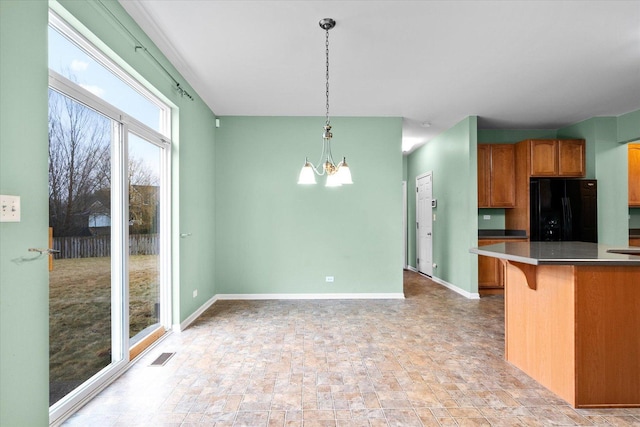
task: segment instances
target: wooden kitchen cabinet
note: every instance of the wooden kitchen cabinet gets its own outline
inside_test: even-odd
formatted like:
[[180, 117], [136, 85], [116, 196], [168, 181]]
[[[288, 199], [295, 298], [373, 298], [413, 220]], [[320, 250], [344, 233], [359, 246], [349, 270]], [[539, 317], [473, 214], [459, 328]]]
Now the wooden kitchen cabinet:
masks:
[[640, 238], [629, 238], [629, 246], [640, 247]]
[[490, 156], [491, 152], [490, 150], [491, 146], [488, 144], [478, 144], [477, 151], [478, 164], [477, 168], [478, 180], [478, 208], [485, 208], [490, 207], [490, 179], [491, 163]]
[[558, 176], [563, 177], [584, 177], [586, 174], [585, 147], [585, 140], [558, 140]]
[[[504, 290], [505, 275], [503, 262], [496, 258], [478, 255], [478, 290], [480, 295], [503, 294]], [[528, 242], [527, 238], [517, 239], [499, 239], [478, 239], [478, 246], [485, 246], [499, 243], [510, 242]]]
[[558, 172], [557, 140], [530, 140], [531, 176], [557, 176]]
[[[502, 293], [504, 286], [504, 281], [501, 263], [499, 259], [480, 255], [478, 257], [478, 287], [480, 295], [493, 293], [497, 290]], [[478, 246], [484, 246], [502, 242], [499, 240], [495, 240], [483, 239], [478, 241]]]
[[629, 207], [640, 207], [640, 144], [628, 144], [628, 191]]
[[516, 202], [515, 181], [515, 146], [512, 144], [478, 144], [478, 208], [507, 208], [514, 207]]
[[535, 177], [584, 177], [586, 173], [585, 158], [585, 140], [529, 140], [530, 148], [530, 176]]

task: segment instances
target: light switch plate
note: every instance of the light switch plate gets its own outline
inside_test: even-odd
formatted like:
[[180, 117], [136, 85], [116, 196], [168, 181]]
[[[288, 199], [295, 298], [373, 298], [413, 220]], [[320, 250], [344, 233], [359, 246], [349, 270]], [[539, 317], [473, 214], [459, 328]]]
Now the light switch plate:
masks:
[[4, 195], [0, 195], [0, 222], [20, 222], [20, 196]]

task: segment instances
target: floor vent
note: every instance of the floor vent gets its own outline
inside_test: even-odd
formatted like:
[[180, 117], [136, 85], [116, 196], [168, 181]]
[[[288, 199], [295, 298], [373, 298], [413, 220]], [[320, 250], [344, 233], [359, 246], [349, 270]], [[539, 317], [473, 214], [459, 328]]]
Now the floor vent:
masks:
[[162, 353], [157, 359], [150, 364], [150, 366], [162, 366], [166, 364], [167, 362], [175, 353]]

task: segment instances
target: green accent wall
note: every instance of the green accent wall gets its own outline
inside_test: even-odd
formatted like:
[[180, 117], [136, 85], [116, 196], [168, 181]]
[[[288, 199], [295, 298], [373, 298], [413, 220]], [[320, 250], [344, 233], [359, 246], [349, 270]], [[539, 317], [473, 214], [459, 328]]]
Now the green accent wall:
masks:
[[21, 196], [21, 221], [17, 223], [0, 223], [0, 426], [48, 426], [48, 333], [48, 257], [28, 252], [29, 247], [48, 247], [48, 107], [47, 31], [48, 11], [46, 2], [1, 0], [0, 5], [0, 194]]
[[[478, 208], [478, 229], [493, 229], [500, 230], [505, 228], [505, 209], [499, 208]], [[488, 215], [489, 219], [484, 218]]]
[[[298, 174], [306, 156], [312, 162], [318, 161], [322, 144], [321, 134], [324, 119], [320, 117], [221, 117], [216, 139], [216, 283], [220, 294], [393, 293], [403, 293], [402, 273], [403, 259], [402, 244], [402, 159], [401, 146], [402, 118], [331, 118], [333, 152], [336, 162], [346, 155], [355, 184], [334, 188], [324, 187], [325, 177], [318, 177], [316, 185], [297, 185]], [[334, 283], [325, 283], [325, 276], [334, 276]]]
[[629, 142], [640, 141], [640, 109], [628, 113], [617, 117], [617, 138], [619, 142]]
[[557, 134], [557, 130], [553, 129], [530, 129], [526, 130], [510, 129], [478, 129], [478, 143], [516, 143], [523, 140], [530, 139], [545, 139], [556, 138]]
[[438, 266], [433, 272], [433, 276], [470, 293], [477, 293], [477, 256], [469, 253], [469, 248], [477, 246], [478, 215], [477, 200], [477, 117], [471, 115], [409, 155], [408, 162], [408, 181], [409, 195], [408, 202], [409, 246], [408, 261], [411, 266], [416, 267], [416, 232], [415, 228], [416, 212], [415, 188], [417, 176], [433, 171], [433, 196], [437, 201], [437, 208], [432, 209], [437, 218], [433, 223], [433, 260]]
[[640, 208], [629, 208], [629, 228], [636, 228], [636, 229], [640, 228]]

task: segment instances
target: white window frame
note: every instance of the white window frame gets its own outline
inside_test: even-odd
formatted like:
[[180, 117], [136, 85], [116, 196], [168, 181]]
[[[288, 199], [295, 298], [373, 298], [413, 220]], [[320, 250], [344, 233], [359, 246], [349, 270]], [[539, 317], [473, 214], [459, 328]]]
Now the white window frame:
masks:
[[111, 72], [160, 109], [160, 131], [155, 130], [124, 112], [53, 70], [49, 69], [49, 88], [94, 110], [112, 120], [112, 160], [113, 188], [123, 189], [112, 193], [112, 226], [122, 232], [112, 238], [112, 346], [113, 362], [55, 404], [50, 407], [49, 420], [51, 425], [60, 424], [82, 405], [111, 383], [131, 365], [129, 358], [129, 321], [128, 244], [128, 188], [127, 182], [128, 140], [129, 132], [161, 148], [160, 195], [161, 202], [159, 271], [160, 275], [160, 325], [167, 331], [171, 330], [172, 319], [171, 212], [171, 108], [154, 95], [143, 85], [127, 73], [54, 12], [49, 9], [49, 25], [66, 37]]

